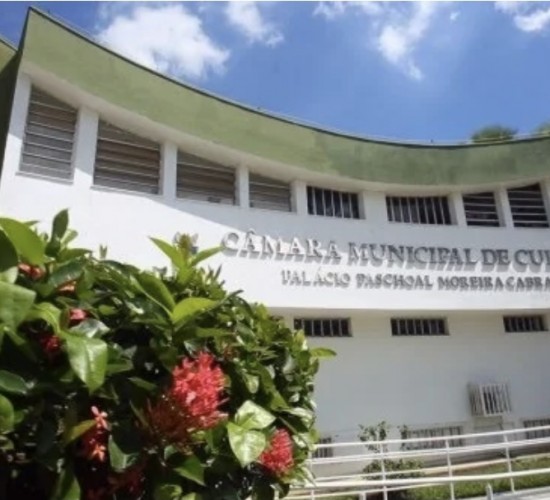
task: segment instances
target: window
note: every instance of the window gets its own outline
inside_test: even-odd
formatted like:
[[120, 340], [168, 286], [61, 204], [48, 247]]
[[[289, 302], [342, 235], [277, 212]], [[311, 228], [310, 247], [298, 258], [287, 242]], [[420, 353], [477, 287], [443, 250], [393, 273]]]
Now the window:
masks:
[[481, 193], [463, 195], [463, 201], [467, 225], [472, 226], [487, 226], [496, 227], [500, 226], [500, 223], [495, 196], [494, 192], [485, 192]]
[[[322, 447], [324, 448], [316, 449], [311, 457], [315, 459], [324, 458], [332, 458], [334, 455], [334, 451], [332, 447]], [[326, 444], [332, 444], [333, 442], [332, 437], [321, 437], [318, 443], [319, 445]]]
[[154, 194], [159, 193], [160, 171], [160, 146], [156, 143], [138, 136], [114, 126], [100, 119], [98, 130], [96, 158], [94, 176], [94, 184], [98, 185]]
[[360, 219], [358, 196], [356, 193], [345, 192], [308, 186], [307, 193], [308, 213], [311, 215], [316, 215], [341, 218], [356, 219]]
[[234, 168], [228, 167], [179, 151], [177, 161], [177, 196], [182, 198], [234, 205], [236, 201], [235, 193], [236, 179], [236, 172]]
[[545, 228], [548, 227], [548, 220], [541, 188], [539, 184], [531, 185], [512, 189], [508, 189], [508, 196], [514, 224], [514, 227], [530, 227], [534, 228], [541, 227]]
[[547, 331], [544, 315], [525, 315], [523, 316], [505, 316], [503, 317], [505, 332], [538, 332]]
[[386, 202], [388, 218], [389, 222], [413, 223], [417, 224], [450, 225], [452, 224], [451, 216], [447, 197], [443, 196], [411, 197], [386, 196]]
[[469, 395], [472, 412], [474, 416], [497, 416], [512, 412], [508, 388], [507, 384], [497, 383], [489, 384], [469, 384]]
[[391, 318], [391, 330], [393, 336], [425, 336], [448, 335], [446, 324], [446, 320], [443, 318]]
[[72, 168], [72, 155], [77, 116], [77, 110], [32, 86], [26, 123], [20, 168], [22, 172], [34, 173], [52, 177], [70, 179], [73, 173]]
[[291, 211], [291, 193], [290, 184], [252, 173], [249, 176], [249, 187], [250, 207], [284, 211]]
[[350, 318], [298, 318], [294, 320], [294, 330], [304, 330], [306, 336], [319, 337], [351, 337]]
[[[524, 429], [528, 429], [536, 427], [550, 426], [550, 418], [542, 418], [538, 419], [523, 420]], [[542, 430], [525, 431], [526, 439], [536, 439], [550, 437], [550, 429], [540, 429]]]
[[[464, 433], [462, 427], [458, 426], [449, 426], [447, 427], [441, 427], [418, 429], [406, 429], [405, 436], [407, 439], [412, 438], [424, 439], [451, 436], [459, 436]], [[443, 448], [445, 447], [445, 440], [438, 440], [436, 441], [417, 442], [407, 443], [405, 449], [412, 450]], [[463, 446], [464, 442], [460, 437], [456, 439], [450, 439], [448, 442], [450, 447], [456, 447]]]

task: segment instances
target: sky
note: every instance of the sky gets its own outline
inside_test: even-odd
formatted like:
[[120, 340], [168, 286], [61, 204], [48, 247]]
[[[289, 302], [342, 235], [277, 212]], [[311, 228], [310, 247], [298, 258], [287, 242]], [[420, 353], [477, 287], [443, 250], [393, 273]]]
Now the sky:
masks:
[[115, 51], [155, 70], [192, 85], [250, 106], [330, 129], [367, 137], [429, 141], [466, 140], [473, 131], [490, 124], [507, 125], [526, 135], [543, 122], [550, 121], [550, 2], [260, 2], [0, 2], [0, 35], [13, 43], [18, 43], [28, 6], [34, 5], [67, 23]]

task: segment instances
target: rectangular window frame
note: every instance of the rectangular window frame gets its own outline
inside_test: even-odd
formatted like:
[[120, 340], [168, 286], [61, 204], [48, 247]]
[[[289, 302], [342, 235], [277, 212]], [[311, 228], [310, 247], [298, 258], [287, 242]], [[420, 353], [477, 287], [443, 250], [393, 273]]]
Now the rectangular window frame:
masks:
[[449, 196], [445, 195], [441, 196], [402, 196], [386, 195], [386, 209], [388, 222], [395, 223], [448, 226], [455, 225], [455, 223], [451, 209]]
[[505, 333], [543, 333], [548, 332], [548, 323], [546, 315], [542, 314], [523, 314], [521, 315], [506, 315], [502, 317]]
[[295, 317], [293, 323], [295, 330], [303, 330], [306, 336], [319, 338], [323, 337], [340, 338], [349, 338], [353, 336], [352, 332], [351, 319], [344, 317]]
[[341, 219], [359, 220], [364, 218], [360, 210], [359, 193], [329, 189], [308, 185], [306, 189], [307, 207], [308, 215], [327, 217]]
[[447, 318], [443, 317], [390, 317], [391, 337], [445, 337], [450, 335]]

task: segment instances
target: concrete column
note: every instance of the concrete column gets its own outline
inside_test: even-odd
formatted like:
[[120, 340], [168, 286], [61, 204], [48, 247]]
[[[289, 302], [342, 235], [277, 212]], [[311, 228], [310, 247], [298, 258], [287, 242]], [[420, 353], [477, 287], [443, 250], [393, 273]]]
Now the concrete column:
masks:
[[361, 216], [373, 224], [386, 224], [388, 221], [385, 197], [385, 194], [381, 192], [371, 191], [361, 191], [359, 200], [360, 204]]
[[546, 211], [547, 216], [550, 220], [550, 179], [546, 179], [540, 182], [540, 184]]
[[462, 194], [463, 193], [457, 192], [452, 192], [449, 197], [449, 201], [452, 207], [453, 221], [457, 226], [462, 227], [466, 227], [467, 225]]
[[172, 202], [176, 200], [177, 168], [177, 146], [170, 142], [164, 142], [162, 146], [161, 163], [161, 193], [165, 201]]
[[84, 189], [89, 189], [93, 184], [93, 180], [97, 140], [98, 126], [99, 117], [96, 112], [84, 107], [79, 109], [72, 155], [73, 181], [75, 186]]
[[500, 220], [501, 226], [512, 228], [514, 227], [513, 219], [508, 197], [507, 188], [501, 187], [495, 192], [495, 196]]
[[308, 215], [307, 200], [307, 194], [306, 183], [300, 180], [296, 180], [291, 183], [292, 199], [292, 210], [299, 215]]
[[249, 208], [250, 204], [249, 195], [249, 172], [247, 167], [240, 165], [237, 170], [237, 204], [244, 208]]
[[31, 83], [30, 78], [21, 72], [17, 78], [12, 106], [12, 110], [5, 147], [4, 160], [2, 171], [2, 180], [5, 181], [10, 177], [16, 174], [19, 168], [21, 157], [25, 128], [26, 121], [29, 105], [31, 89]]

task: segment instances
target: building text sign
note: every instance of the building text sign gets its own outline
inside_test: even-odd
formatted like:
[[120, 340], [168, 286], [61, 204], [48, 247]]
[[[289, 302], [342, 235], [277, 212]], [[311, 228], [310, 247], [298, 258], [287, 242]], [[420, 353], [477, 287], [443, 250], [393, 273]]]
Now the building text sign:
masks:
[[[333, 240], [325, 242], [316, 239], [295, 237], [289, 239], [275, 238], [250, 231], [245, 233], [229, 232], [222, 237], [222, 245], [227, 253], [239, 256], [307, 263], [307, 269], [281, 269], [281, 283], [288, 286], [347, 287], [378, 289], [383, 288], [425, 290], [536, 291], [550, 291], [550, 249], [527, 249], [485, 248], [397, 245], [385, 243], [368, 243], [348, 242], [344, 248]], [[318, 265], [336, 264], [363, 268], [367, 271], [337, 272]], [[445, 272], [442, 276], [413, 273], [412, 271], [427, 270]], [[511, 268], [521, 275], [499, 276]], [[488, 272], [498, 271], [498, 276], [486, 276]], [[472, 271], [486, 273], [472, 276]], [[382, 267], [386, 272], [379, 272]]]

